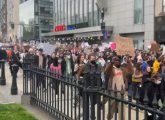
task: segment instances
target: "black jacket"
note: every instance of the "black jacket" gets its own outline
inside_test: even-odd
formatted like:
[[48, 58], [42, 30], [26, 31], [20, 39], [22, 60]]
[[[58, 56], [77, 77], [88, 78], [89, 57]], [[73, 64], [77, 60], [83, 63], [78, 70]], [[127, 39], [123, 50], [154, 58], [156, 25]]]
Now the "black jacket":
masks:
[[15, 64], [22, 68], [22, 63], [20, 61], [20, 57], [19, 52], [16, 53], [12, 51], [11, 58], [11, 65]]
[[[67, 73], [66, 72], [66, 61], [63, 57], [61, 64], [62, 75], [63, 74]], [[71, 64], [72, 76], [74, 73], [74, 63], [72, 58], [70, 60]]]
[[140, 92], [140, 99], [141, 103], [144, 103], [145, 92], [146, 94], [147, 92], [148, 102], [149, 107], [153, 107], [153, 104], [152, 103], [154, 98], [154, 94], [156, 94], [157, 102], [160, 98], [163, 102], [165, 94], [164, 91], [165, 89], [164, 84], [164, 80], [162, 80], [162, 82], [158, 85], [153, 82], [150, 80], [146, 78], [148, 80], [145, 80], [145, 83], [144, 81]]
[[[34, 55], [34, 58], [35, 60], [34, 64], [36, 67], [40, 67], [38, 66], [39, 64], [39, 56], [38, 55]], [[45, 69], [46, 67], [46, 57], [43, 53], [42, 57], [43, 55], [43, 59], [42, 68]]]

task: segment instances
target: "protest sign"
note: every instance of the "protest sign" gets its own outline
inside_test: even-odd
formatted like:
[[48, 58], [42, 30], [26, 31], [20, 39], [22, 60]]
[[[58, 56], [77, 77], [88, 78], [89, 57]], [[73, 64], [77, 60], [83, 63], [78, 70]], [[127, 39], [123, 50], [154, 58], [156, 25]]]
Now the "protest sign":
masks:
[[133, 42], [132, 38], [123, 37], [119, 36], [116, 36], [116, 41], [115, 39], [116, 45], [116, 50], [117, 54], [123, 56], [121, 55], [126, 55], [135, 56], [135, 51]]
[[37, 47], [38, 49], [41, 48], [43, 49], [44, 54], [50, 55], [54, 52], [55, 48], [55, 46], [47, 43], [40, 43]]
[[116, 49], [116, 43], [114, 42], [110, 42], [110, 47], [112, 51], [115, 51]]
[[151, 43], [151, 47], [150, 52], [156, 53], [159, 52], [160, 45], [155, 41], [152, 41]]

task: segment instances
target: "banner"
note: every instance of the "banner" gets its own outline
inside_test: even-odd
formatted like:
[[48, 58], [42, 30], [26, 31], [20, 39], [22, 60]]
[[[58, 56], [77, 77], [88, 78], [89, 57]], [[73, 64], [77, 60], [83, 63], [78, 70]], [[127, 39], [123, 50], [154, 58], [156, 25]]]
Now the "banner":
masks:
[[123, 37], [119, 36], [116, 36], [116, 42], [115, 40], [116, 44], [116, 50], [117, 54], [122, 56], [125, 55], [135, 56], [135, 51], [133, 42], [132, 38]]

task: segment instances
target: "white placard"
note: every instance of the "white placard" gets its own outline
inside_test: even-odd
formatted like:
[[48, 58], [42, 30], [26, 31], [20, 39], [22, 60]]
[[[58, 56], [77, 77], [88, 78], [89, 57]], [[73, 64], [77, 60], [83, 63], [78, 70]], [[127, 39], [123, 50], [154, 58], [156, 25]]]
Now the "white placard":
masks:
[[47, 43], [40, 43], [37, 47], [38, 49], [42, 48], [44, 53], [44, 54], [51, 55], [55, 50], [55, 46]]

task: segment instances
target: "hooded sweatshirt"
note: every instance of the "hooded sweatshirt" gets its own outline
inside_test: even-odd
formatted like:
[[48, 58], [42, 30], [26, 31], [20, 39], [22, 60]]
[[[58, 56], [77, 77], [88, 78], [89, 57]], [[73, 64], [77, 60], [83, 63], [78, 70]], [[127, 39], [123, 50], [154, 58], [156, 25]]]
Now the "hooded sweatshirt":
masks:
[[160, 67], [160, 62], [157, 60], [155, 60], [153, 64], [153, 73], [157, 73]]

